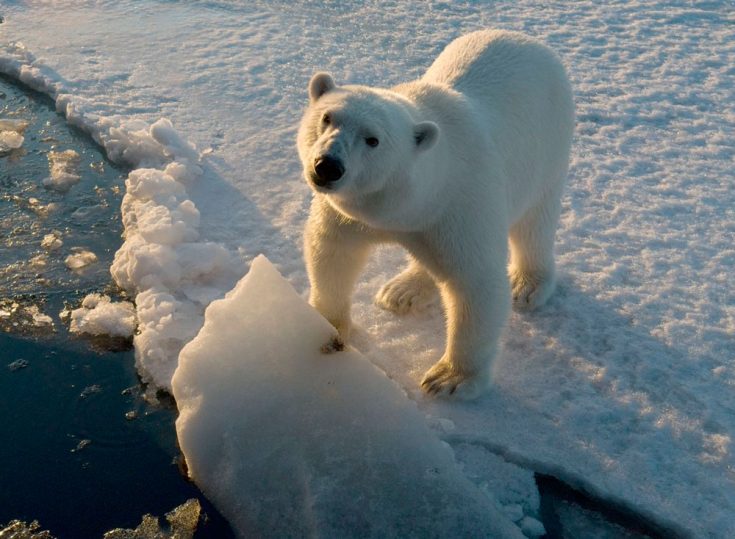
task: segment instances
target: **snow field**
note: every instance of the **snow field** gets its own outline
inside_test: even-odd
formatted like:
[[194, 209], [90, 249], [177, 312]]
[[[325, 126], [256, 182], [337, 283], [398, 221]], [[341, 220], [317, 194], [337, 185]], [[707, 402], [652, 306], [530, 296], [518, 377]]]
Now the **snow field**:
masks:
[[[318, 68], [332, 71], [337, 81], [389, 86], [419, 75], [443, 46], [459, 34], [485, 26], [530, 32], [555, 48], [568, 66], [576, 96], [578, 118], [571, 173], [558, 238], [559, 290], [542, 312], [511, 316], [493, 392], [477, 403], [463, 405], [423, 399], [416, 389], [421, 375], [439, 356], [443, 347], [442, 315], [438, 307], [402, 319], [374, 308], [372, 295], [403, 264], [402, 252], [388, 248], [377, 252], [355, 294], [356, 347], [411, 394], [423, 412], [455, 424], [448, 441], [480, 447], [508, 461], [547, 472], [645, 516], [677, 536], [728, 537], [735, 534], [735, 462], [732, 451], [735, 418], [735, 280], [733, 160], [735, 156], [735, 27], [731, 2], [647, 1], [603, 3], [395, 3], [191, 2], [181, 6], [162, 2], [56, 6], [40, 3], [6, 8], [0, 69], [52, 95], [73, 124], [85, 126], [115, 159], [162, 172], [175, 155], [151, 135], [149, 126], [166, 116], [205, 152], [199, 179], [184, 187], [199, 213], [198, 229], [178, 194], [160, 215], [145, 238], [135, 231], [136, 258], [120, 275], [151, 284], [137, 299], [138, 318], [149, 327], [150, 340], [136, 339], [137, 349], [154, 351], [139, 365], [163, 379], [174, 370], [170, 358], [201, 326], [204, 303], [230, 289], [204, 271], [201, 280], [184, 271], [179, 252], [187, 243], [157, 243], [198, 230], [197, 244], [216, 241], [234, 260], [230, 285], [245, 271], [239, 259], [264, 251], [299, 292], [307, 288], [299, 244], [310, 193], [300, 177], [293, 141], [309, 75]], [[479, 476], [488, 460], [458, 452], [468, 476]], [[38, 62], [12, 42], [20, 38], [40, 57]]]

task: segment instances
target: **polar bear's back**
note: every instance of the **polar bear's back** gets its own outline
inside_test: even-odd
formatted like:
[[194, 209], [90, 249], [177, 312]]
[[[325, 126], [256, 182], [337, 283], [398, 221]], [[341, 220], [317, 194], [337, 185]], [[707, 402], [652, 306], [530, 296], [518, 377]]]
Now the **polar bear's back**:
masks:
[[436, 59], [427, 71], [423, 78], [425, 82], [443, 83], [468, 96], [480, 98], [487, 94], [489, 88], [497, 92], [504, 90], [516, 90], [527, 84], [559, 85], [569, 88], [565, 72], [560, 60], [552, 50], [540, 42], [521, 33], [501, 30], [481, 30], [463, 36], [450, 43]]
[[545, 193], [551, 188], [560, 187], [566, 177], [574, 120], [574, 108], [571, 89], [565, 70], [558, 56], [546, 45], [520, 33], [498, 30], [481, 30], [461, 37], [450, 43], [437, 58], [422, 78], [423, 82], [448, 86], [463, 95], [472, 110], [473, 118], [490, 137], [500, 166], [508, 173], [511, 218], [518, 217], [536, 201], [528, 193]]

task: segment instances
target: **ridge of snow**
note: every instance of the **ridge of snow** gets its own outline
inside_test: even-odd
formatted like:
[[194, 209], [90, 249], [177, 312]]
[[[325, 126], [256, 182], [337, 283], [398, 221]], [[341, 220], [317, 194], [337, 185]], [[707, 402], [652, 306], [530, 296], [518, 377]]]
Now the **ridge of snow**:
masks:
[[[65, 92], [63, 80], [30, 53], [21, 42], [13, 42], [0, 48], [0, 71], [17, 79], [35, 90], [48, 94], [56, 103], [56, 108], [69, 122], [85, 131], [104, 149], [111, 161], [132, 167], [125, 182], [126, 190], [121, 206], [124, 242], [117, 251], [110, 271], [116, 283], [135, 299], [138, 330], [134, 337], [136, 364], [143, 380], [156, 387], [171, 391], [171, 381], [181, 347], [195, 336], [202, 323], [204, 308], [231, 286], [237, 276], [237, 265], [231, 253], [221, 245], [199, 240], [199, 211], [188, 196], [187, 188], [201, 176], [200, 155], [196, 147], [180, 136], [169, 120], [162, 118], [150, 125], [137, 119], [118, 120], [88, 112], [89, 103]], [[96, 295], [92, 294], [84, 299], [92, 301]], [[117, 310], [121, 317], [126, 315], [125, 310]], [[118, 327], [108, 320], [107, 327]], [[118, 325], [128, 326], [122, 319]]]

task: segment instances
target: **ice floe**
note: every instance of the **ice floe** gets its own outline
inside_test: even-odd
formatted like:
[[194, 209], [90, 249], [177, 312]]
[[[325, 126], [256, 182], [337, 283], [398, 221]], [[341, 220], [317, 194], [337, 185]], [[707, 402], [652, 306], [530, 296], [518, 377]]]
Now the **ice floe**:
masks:
[[71, 333], [94, 335], [92, 336], [107, 335], [113, 337], [132, 337], [137, 324], [134, 304], [126, 301], [112, 302], [109, 296], [98, 294], [90, 294], [84, 298], [80, 307], [71, 311], [69, 315], [70, 325], [69, 329]]
[[225, 298], [209, 304], [201, 332], [182, 350], [172, 384], [179, 411], [177, 430], [190, 475], [230, 521], [239, 536], [403, 537], [523, 537], [520, 531], [500, 509], [492, 495], [482, 492], [462, 474], [448, 445], [436, 438], [417, 408], [400, 387], [354, 349], [324, 354], [323, 345], [337, 338], [335, 329], [299, 296], [264, 256], [254, 259], [250, 271]]

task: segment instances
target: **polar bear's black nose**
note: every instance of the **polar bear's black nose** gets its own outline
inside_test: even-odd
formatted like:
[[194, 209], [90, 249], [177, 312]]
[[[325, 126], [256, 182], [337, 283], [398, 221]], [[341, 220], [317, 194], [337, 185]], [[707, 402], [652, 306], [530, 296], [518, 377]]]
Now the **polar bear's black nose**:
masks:
[[339, 160], [328, 156], [321, 156], [315, 161], [314, 168], [317, 177], [314, 180], [317, 185], [322, 187], [327, 185], [340, 179], [344, 173], [344, 167]]

